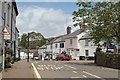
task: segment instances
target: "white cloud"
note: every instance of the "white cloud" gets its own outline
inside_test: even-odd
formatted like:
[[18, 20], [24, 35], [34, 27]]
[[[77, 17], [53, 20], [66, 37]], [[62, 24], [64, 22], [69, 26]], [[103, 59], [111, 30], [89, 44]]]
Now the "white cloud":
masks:
[[56, 10], [52, 8], [43, 8], [35, 6], [33, 7], [19, 7], [19, 14], [17, 18], [17, 24], [19, 31], [20, 29], [20, 34], [27, 33], [33, 31], [42, 33], [45, 37], [49, 37], [56, 36], [64, 34], [66, 34], [66, 27], [70, 25], [71, 27], [72, 25], [72, 19], [71, 15], [64, 13], [65, 12], [59, 9], [60, 10]]

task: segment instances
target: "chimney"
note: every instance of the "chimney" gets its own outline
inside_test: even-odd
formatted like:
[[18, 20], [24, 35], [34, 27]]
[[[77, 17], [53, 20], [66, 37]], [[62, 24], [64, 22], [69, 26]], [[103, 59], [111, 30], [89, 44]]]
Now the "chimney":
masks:
[[68, 26], [67, 29], [67, 34], [70, 34], [71, 32], [71, 27]]

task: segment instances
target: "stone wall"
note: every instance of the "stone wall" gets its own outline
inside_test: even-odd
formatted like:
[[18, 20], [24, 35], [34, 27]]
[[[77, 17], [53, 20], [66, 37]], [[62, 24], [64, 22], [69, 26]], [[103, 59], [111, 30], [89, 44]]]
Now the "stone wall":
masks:
[[120, 54], [111, 53], [107, 53], [99, 52], [100, 53], [95, 53], [95, 61], [97, 65], [111, 68], [120, 69]]

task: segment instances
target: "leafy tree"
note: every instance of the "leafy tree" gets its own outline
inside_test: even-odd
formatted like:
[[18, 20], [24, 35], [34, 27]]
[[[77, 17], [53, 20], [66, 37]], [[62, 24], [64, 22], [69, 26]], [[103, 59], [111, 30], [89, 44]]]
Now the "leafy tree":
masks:
[[120, 43], [120, 2], [95, 2], [97, 3], [93, 2], [78, 2], [77, 4], [79, 8], [79, 10], [78, 11], [74, 11], [73, 14], [73, 22], [75, 22], [74, 26], [78, 26], [78, 25], [84, 30], [89, 29], [91, 37], [92, 36], [94, 40], [94, 42], [99, 43], [100, 41], [104, 41], [108, 43], [110, 43], [114, 41], [114, 42], [119, 43]]
[[[35, 48], [40, 47], [46, 43], [46, 39], [44, 37], [41, 33], [32, 32], [30, 33], [29, 34], [29, 48], [32, 49], [37, 49]], [[26, 49], [28, 48], [28, 35], [27, 34], [23, 34], [20, 41], [19, 40], [19, 45]]]
[[27, 34], [23, 34], [20, 41], [20, 46], [26, 49], [27, 47], [27, 41], [28, 35]]

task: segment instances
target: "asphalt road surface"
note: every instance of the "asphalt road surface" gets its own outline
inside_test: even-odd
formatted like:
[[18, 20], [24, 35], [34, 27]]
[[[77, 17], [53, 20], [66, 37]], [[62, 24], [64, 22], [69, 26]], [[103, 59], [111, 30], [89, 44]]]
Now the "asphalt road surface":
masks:
[[32, 63], [35, 67], [37, 72], [39, 72], [36, 74], [40, 76], [38, 77], [44, 80], [58, 80], [56, 79], [61, 80], [119, 80], [118, 78], [120, 77], [119, 75], [119, 71], [116, 69], [107, 68], [98, 66], [95, 65], [94, 62], [90, 61], [92, 62], [80, 61], [33, 61]]

